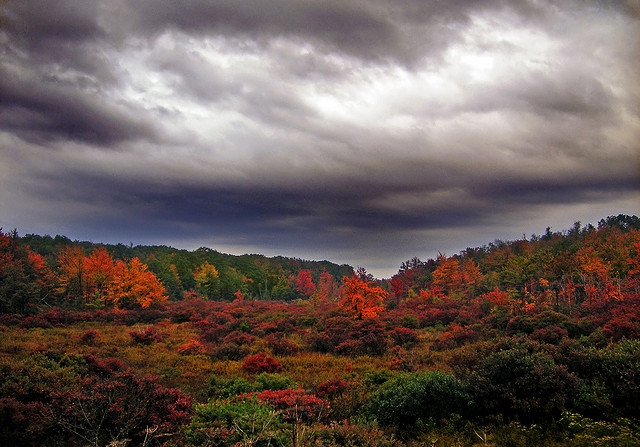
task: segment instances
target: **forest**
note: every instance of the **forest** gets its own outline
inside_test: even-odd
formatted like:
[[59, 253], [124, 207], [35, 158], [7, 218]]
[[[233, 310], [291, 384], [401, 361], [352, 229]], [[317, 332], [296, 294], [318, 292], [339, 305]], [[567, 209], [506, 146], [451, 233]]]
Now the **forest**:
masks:
[[577, 223], [570, 229], [508, 241], [499, 240], [452, 255], [442, 254], [424, 261], [416, 257], [404, 262], [390, 279], [376, 279], [362, 268], [319, 261], [251, 254], [236, 257], [205, 247], [190, 252], [165, 246], [108, 245], [0, 230], [0, 444], [7, 446], [347, 446], [351, 447], [484, 446], [640, 446], [640, 217], [620, 215], [603, 218], [596, 226]]

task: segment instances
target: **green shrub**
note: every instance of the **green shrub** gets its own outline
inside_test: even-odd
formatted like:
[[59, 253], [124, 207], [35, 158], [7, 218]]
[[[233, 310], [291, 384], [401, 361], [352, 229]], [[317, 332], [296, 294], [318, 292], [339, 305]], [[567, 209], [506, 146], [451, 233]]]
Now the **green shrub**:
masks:
[[231, 379], [223, 379], [212, 376], [209, 381], [208, 395], [210, 398], [219, 399], [229, 398], [235, 396], [255, 391], [255, 387], [247, 380], [241, 377], [235, 377]]
[[273, 390], [279, 390], [292, 389], [297, 388], [297, 384], [289, 376], [276, 374], [266, 373], [262, 373], [257, 376], [253, 385], [256, 391]]
[[410, 433], [422, 426], [434, 426], [456, 414], [467, 414], [471, 403], [470, 396], [466, 393], [463, 383], [450, 374], [438, 371], [402, 374], [382, 385], [371, 397], [368, 409], [370, 415], [382, 426], [396, 427], [402, 432]]
[[211, 401], [206, 404], [196, 404], [195, 409], [195, 415], [190, 423], [184, 430], [185, 441], [188, 446], [203, 446], [230, 447], [236, 445], [249, 445], [261, 447], [275, 447], [287, 445], [288, 439], [287, 432], [278, 412], [267, 405], [259, 403], [256, 398], [246, 398], [235, 401]]
[[573, 406], [581, 389], [579, 379], [564, 365], [556, 364], [552, 356], [542, 351], [530, 352], [525, 345], [518, 345], [479, 356], [468, 362], [459, 377], [464, 381], [476, 404], [476, 416], [482, 418], [493, 415], [503, 415], [506, 421], [518, 421], [526, 424], [550, 422], [560, 417], [562, 411]]

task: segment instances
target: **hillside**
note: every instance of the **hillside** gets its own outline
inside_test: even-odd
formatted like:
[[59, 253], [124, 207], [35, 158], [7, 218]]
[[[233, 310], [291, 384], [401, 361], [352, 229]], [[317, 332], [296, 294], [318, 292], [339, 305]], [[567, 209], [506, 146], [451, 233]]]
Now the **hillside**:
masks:
[[232, 256], [203, 248], [192, 252], [165, 247], [106, 246], [47, 236], [0, 234], [0, 372], [0, 442], [4, 445], [166, 445], [213, 446], [257, 445], [286, 446], [530, 446], [631, 446], [640, 444], [640, 356], [640, 218], [622, 215], [605, 218], [595, 227], [576, 224], [570, 229], [514, 241], [501, 241], [424, 261], [416, 258], [404, 262], [392, 279], [376, 280], [361, 269], [327, 263], [256, 255]]

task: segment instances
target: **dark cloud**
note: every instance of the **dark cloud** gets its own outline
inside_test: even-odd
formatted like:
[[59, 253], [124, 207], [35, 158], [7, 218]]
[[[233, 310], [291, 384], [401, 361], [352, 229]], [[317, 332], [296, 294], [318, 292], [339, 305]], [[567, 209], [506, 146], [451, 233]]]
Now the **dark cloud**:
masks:
[[29, 75], [21, 77], [14, 73], [0, 70], [0, 75], [3, 79], [1, 88], [2, 102], [0, 109], [0, 128], [16, 134], [26, 140], [46, 144], [53, 141], [65, 140], [85, 142], [103, 146], [111, 146], [130, 139], [153, 138], [154, 133], [152, 124], [137, 117], [126, 107], [118, 107], [101, 100], [99, 96], [92, 95], [72, 87], [68, 87], [50, 79], [29, 79]]
[[608, 214], [637, 213], [639, 190], [640, 89], [635, 79], [639, 40], [638, 9], [633, 2], [461, 0], [451, 1], [183, 1], [119, 0], [78, 3], [10, 0], [2, 4], [0, 75], [0, 226], [26, 232], [63, 233], [75, 238], [116, 242], [165, 243], [193, 248], [203, 245], [235, 252], [248, 251], [325, 259], [365, 266], [380, 276], [391, 275], [401, 262], [415, 255], [423, 258], [522, 234], [569, 227], [576, 220], [595, 222]]
[[272, 2], [250, 1], [244, 2], [224, 1], [210, 2], [202, 0], [191, 0], [179, 3], [149, 1], [133, 2], [131, 5], [136, 15], [137, 23], [148, 32], [159, 33], [169, 28], [173, 27], [187, 33], [209, 33], [235, 36], [258, 40], [281, 37], [286, 38], [296, 37], [309, 40], [314, 43], [363, 57], [374, 58], [393, 54], [399, 44], [394, 27], [383, 14], [382, 8], [377, 8], [373, 2], [348, 2], [332, 1], [322, 2], [308, 1], [300, 2], [287, 0]]

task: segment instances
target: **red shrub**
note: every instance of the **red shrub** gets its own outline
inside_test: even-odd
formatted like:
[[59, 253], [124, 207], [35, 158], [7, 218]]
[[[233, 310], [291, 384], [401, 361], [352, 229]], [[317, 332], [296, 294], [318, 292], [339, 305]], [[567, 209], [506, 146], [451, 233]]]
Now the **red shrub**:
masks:
[[404, 327], [399, 327], [394, 329], [389, 333], [395, 345], [402, 346], [410, 347], [416, 344], [418, 340], [418, 336], [417, 332], [412, 329]]
[[90, 329], [81, 334], [80, 337], [80, 342], [86, 345], [94, 345], [101, 338], [101, 334], [97, 331], [92, 329]]
[[277, 336], [274, 334], [269, 334], [265, 339], [267, 346], [271, 348], [274, 354], [279, 355], [295, 355], [299, 351], [299, 347], [295, 344], [287, 340], [281, 336]]
[[241, 332], [237, 331], [233, 331], [224, 337], [223, 342], [226, 343], [234, 343], [238, 345], [249, 345], [254, 342], [257, 338], [255, 336]]
[[210, 323], [207, 328], [203, 330], [202, 335], [202, 339], [210, 343], [216, 343], [223, 339], [228, 333], [229, 329], [224, 326], [220, 325], [216, 323]]
[[129, 332], [130, 337], [131, 337], [133, 342], [137, 344], [149, 345], [155, 342], [158, 342], [162, 340], [162, 337], [155, 328], [150, 327], [143, 330], [133, 331]]
[[89, 368], [89, 371], [98, 376], [104, 377], [113, 375], [117, 373], [128, 369], [124, 363], [119, 359], [110, 357], [102, 359], [101, 360], [90, 354], [83, 356], [83, 357]]
[[315, 395], [320, 398], [331, 397], [340, 394], [347, 387], [347, 382], [339, 378], [337, 378], [319, 384], [316, 389]]
[[43, 315], [39, 314], [40, 315], [36, 315], [25, 317], [22, 321], [22, 326], [25, 328], [48, 328], [53, 327], [49, 320], [46, 319]]
[[250, 373], [260, 373], [264, 372], [271, 373], [283, 371], [283, 367], [274, 359], [270, 357], [263, 353], [260, 353], [255, 355], [247, 357], [242, 365], [242, 369]]
[[635, 339], [640, 338], [640, 321], [634, 319], [634, 318], [627, 315], [621, 315], [613, 319], [603, 326], [603, 331], [606, 337], [615, 342], [621, 340], [622, 338]]
[[182, 355], [193, 355], [204, 354], [206, 350], [204, 345], [197, 340], [191, 340], [191, 341], [182, 345], [178, 347], [177, 352]]
[[283, 420], [290, 422], [297, 422], [302, 421], [309, 422], [320, 419], [327, 414], [329, 407], [329, 402], [314, 395], [306, 394], [303, 389], [286, 389], [284, 390], [267, 390], [256, 394], [258, 400], [282, 412]]
[[449, 330], [433, 343], [431, 349], [439, 351], [456, 348], [468, 342], [476, 341], [479, 337], [479, 333], [469, 327], [465, 327], [455, 324], [449, 326]]
[[541, 342], [552, 344], [558, 344], [563, 340], [568, 338], [568, 332], [564, 329], [557, 326], [548, 326], [548, 327], [536, 329], [531, 335], [530, 337], [535, 340]]

